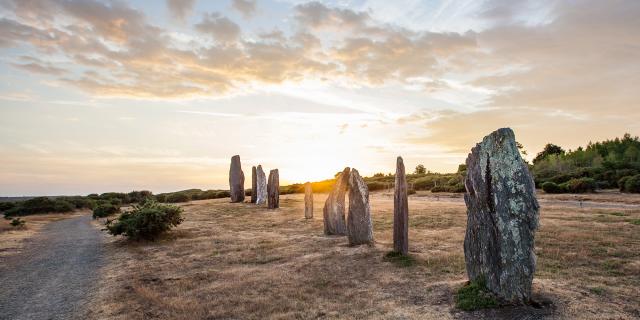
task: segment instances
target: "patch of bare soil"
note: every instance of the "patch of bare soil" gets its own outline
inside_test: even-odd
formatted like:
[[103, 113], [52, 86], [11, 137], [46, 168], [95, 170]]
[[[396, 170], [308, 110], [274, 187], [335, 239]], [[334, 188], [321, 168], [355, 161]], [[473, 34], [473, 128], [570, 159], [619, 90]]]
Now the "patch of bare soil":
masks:
[[631, 222], [640, 218], [640, 209], [613, 210], [552, 206], [541, 210], [541, 226], [537, 236], [538, 269], [534, 283], [535, 300], [542, 305], [463, 312], [455, 309], [454, 292], [467, 281], [462, 246], [466, 221], [466, 209], [463, 202], [421, 195], [410, 196], [410, 253], [416, 261], [408, 266], [383, 261], [383, 255], [392, 249], [393, 197], [388, 193], [373, 193], [370, 197], [376, 246], [348, 247], [346, 237], [328, 237], [323, 235], [322, 208], [326, 195], [316, 193], [314, 219], [304, 220], [303, 195], [281, 196], [281, 209], [271, 210], [250, 204], [230, 204], [227, 199], [200, 201], [184, 204], [186, 222], [157, 242], [128, 242], [121, 238], [112, 238], [107, 245], [109, 264], [101, 271], [103, 275], [91, 314], [94, 319], [341, 319], [529, 319], [552, 318], [585, 319], [631, 319], [640, 317], [640, 227]]

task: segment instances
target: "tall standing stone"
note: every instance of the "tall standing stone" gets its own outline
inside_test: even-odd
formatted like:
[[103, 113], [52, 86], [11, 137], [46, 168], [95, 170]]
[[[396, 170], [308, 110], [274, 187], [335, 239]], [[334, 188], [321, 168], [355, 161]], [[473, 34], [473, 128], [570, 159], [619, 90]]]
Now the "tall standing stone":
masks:
[[305, 199], [304, 197], [305, 203], [305, 219], [309, 219], [313, 218], [313, 193], [311, 184], [312, 183], [306, 182], [304, 186], [305, 188]]
[[394, 251], [406, 255], [408, 254], [408, 191], [404, 165], [402, 157], [398, 157], [397, 162], [395, 178], [394, 207], [394, 216], [393, 235]]
[[231, 202], [243, 202], [245, 197], [244, 188], [244, 174], [241, 168], [240, 155], [234, 155], [231, 159], [230, 171], [229, 176], [230, 192]]
[[323, 209], [324, 231], [326, 235], [347, 235], [347, 229], [345, 219], [345, 196], [348, 188], [350, 169], [351, 168], [347, 167], [336, 177], [336, 181], [331, 191], [328, 196]]
[[279, 174], [278, 169], [274, 169], [270, 171], [268, 183], [267, 188], [268, 208], [271, 209], [279, 208]]
[[257, 171], [255, 166], [253, 166], [252, 169], [252, 182], [251, 199], [251, 203], [256, 203], [257, 201]]
[[513, 131], [507, 127], [496, 131], [487, 136], [472, 149], [466, 161], [467, 169], [465, 180], [465, 200], [468, 218], [464, 244], [465, 260], [468, 277], [472, 281], [484, 279], [488, 289], [501, 299], [513, 303], [520, 303], [530, 301], [532, 281], [536, 266], [536, 257], [534, 251], [534, 236], [538, 226], [539, 214], [539, 205], [536, 199], [534, 182], [526, 164], [521, 158], [516, 142]]
[[256, 171], [257, 180], [256, 183], [256, 204], [261, 205], [265, 204], [267, 201], [267, 181], [266, 176], [263, 170], [261, 165], [258, 165]]
[[351, 169], [349, 177], [349, 206], [347, 222], [347, 227], [349, 243], [350, 245], [373, 244], [374, 239], [373, 238], [372, 221], [370, 213], [369, 196], [368, 187], [356, 169]]

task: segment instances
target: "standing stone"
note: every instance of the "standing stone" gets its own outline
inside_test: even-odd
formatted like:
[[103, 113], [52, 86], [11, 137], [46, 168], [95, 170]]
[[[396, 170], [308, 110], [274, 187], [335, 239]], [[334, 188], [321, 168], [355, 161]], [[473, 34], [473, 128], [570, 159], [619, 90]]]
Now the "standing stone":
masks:
[[279, 208], [279, 174], [278, 169], [274, 169], [270, 171], [268, 183], [267, 188], [268, 208], [271, 209]]
[[244, 174], [241, 168], [241, 164], [239, 155], [234, 155], [231, 159], [230, 171], [229, 176], [230, 192], [231, 202], [243, 202], [245, 197], [244, 188]]
[[395, 178], [394, 207], [394, 220], [393, 231], [394, 251], [406, 255], [408, 254], [408, 197], [407, 184], [404, 165], [402, 157], [398, 157]]
[[267, 181], [266, 176], [263, 170], [261, 165], [258, 165], [256, 171], [257, 180], [256, 183], [256, 204], [261, 205], [265, 204], [267, 201]]
[[513, 303], [522, 303], [530, 300], [532, 282], [536, 264], [536, 257], [534, 251], [534, 237], [539, 218], [539, 206], [536, 199], [534, 182], [526, 164], [522, 159], [517, 147], [513, 131], [507, 127], [496, 131], [487, 136], [472, 149], [466, 161], [467, 169], [465, 180], [466, 191], [465, 196], [468, 217], [464, 245], [466, 267], [468, 276], [471, 281], [485, 279], [487, 288], [502, 300]]
[[257, 173], [256, 168], [254, 165], [252, 168], [252, 182], [251, 199], [251, 203], [256, 203], [257, 201]]
[[348, 186], [349, 186], [349, 206], [347, 222], [347, 226], [349, 245], [372, 244], [374, 240], [373, 237], [372, 222], [370, 213], [369, 196], [368, 187], [356, 169], [351, 169]]
[[348, 188], [350, 169], [348, 166], [336, 177], [336, 181], [326, 201], [323, 209], [324, 231], [325, 235], [347, 235], [347, 229], [345, 219], [345, 195]]
[[312, 219], [313, 217], [313, 194], [312, 190], [311, 183], [307, 182], [305, 184], [305, 199], [304, 197], [305, 203], [305, 218], [308, 219]]

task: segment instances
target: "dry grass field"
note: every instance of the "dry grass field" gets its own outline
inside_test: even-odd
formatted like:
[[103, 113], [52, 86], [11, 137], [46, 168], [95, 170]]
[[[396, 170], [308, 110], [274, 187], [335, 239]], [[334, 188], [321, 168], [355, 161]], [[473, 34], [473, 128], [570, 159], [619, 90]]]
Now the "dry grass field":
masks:
[[636, 203], [640, 197], [615, 194], [595, 196], [597, 201], [610, 204], [611, 208], [578, 207], [574, 199], [542, 196], [541, 224], [537, 237], [538, 268], [534, 282], [535, 299], [541, 305], [470, 312], [455, 310], [454, 293], [466, 280], [462, 245], [466, 220], [465, 206], [459, 196], [420, 194], [410, 196], [410, 261], [390, 262], [383, 257], [392, 247], [393, 194], [383, 192], [370, 195], [376, 246], [348, 247], [346, 237], [328, 237], [323, 235], [322, 208], [326, 195], [316, 193], [314, 219], [306, 221], [303, 216], [303, 194], [281, 196], [281, 208], [273, 211], [250, 204], [230, 204], [227, 199], [200, 201], [183, 204], [185, 222], [165, 237], [155, 242], [128, 242], [121, 238], [113, 238], [107, 243], [110, 263], [100, 272], [103, 276], [96, 299], [92, 304], [91, 317], [97, 319], [447, 319], [505, 318], [630, 319], [640, 316], [640, 209], [627, 207], [615, 208], [618, 203]]

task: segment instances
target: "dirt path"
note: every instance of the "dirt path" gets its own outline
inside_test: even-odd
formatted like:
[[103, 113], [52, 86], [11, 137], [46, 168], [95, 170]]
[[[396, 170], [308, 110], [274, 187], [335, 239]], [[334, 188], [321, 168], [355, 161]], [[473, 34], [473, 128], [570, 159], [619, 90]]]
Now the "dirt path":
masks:
[[100, 231], [91, 225], [91, 216], [81, 216], [50, 223], [37, 235], [28, 241], [21, 253], [0, 260], [0, 305], [2, 309], [0, 319], [82, 319], [86, 311], [86, 305], [89, 300], [99, 269], [103, 262], [103, 236]]

